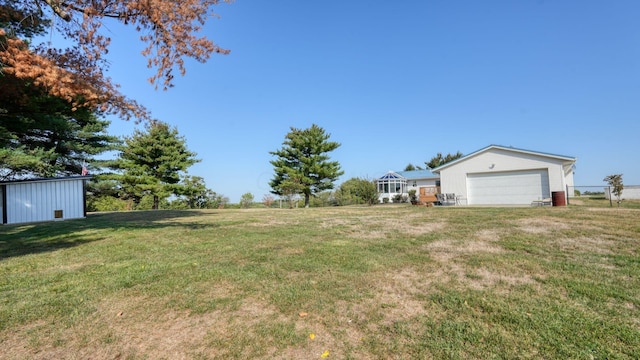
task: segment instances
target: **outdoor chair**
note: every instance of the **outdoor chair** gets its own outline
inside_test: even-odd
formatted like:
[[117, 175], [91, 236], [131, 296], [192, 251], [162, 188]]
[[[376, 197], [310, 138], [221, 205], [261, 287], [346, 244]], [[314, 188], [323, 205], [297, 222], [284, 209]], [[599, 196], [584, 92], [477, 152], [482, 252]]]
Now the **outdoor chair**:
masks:
[[544, 199], [532, 201], [531, 206], [552, 206], [552, 199], [550, 198], [544, 198]]
[[445, 201], [447, 205], [456, 205], [456, 197], [454, 193], [448, 193], [446, 194], [445, 195]]

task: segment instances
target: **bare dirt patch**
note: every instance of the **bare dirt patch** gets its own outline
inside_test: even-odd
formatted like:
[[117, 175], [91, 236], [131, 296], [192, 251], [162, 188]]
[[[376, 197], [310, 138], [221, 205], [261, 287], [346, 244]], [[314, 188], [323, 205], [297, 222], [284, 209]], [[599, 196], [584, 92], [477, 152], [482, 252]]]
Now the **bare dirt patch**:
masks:
[[375, 299], [373, 303], [382, 306], [382, 312], [384, 316], [383, 324], [390, 324], [396, 321], [409, 319], [425, 312], [421, 302], [415, 300], [414, 295], [429, 293], [431, 284], [437, 279], [428, 277], [413, 269], [405, 268], [398, 272], [387, 274], [378, 285]]
[[425, 246], [425, 250], [429, 252], [432, 258], [440, 264], [440, 270], [435, 275], [438, 281], [445, 283], [453, 282], [472, 289], [479, 290], [490, 288], [503, 288], [506, 292], [512, 286], [535, 283], [531, 275], [524, 273], [511, 273], [507, 274], [494, 271], [488, 268], [469, 266], [467, 260], [475, 256], [490, 254], [503, 254], [506, 250], [494, 243], [500, 238], [499, 232], [492, 230], [481, 230], [475, 235], [473, 240], [460, 241], [456, 240], [443, 240], [432, 242]]
[[580, 237], [570, 238], [566, 237], [553, 239], [551, 242], [555, 247], [562, 251], [570, 252], [591, 253], [607, 255], [608, 254], [615, 254], [613, 247], [617, 244], [613, 241], [601, 236], [578, 236]]
[[554, 219], [546, 218], [526, 218], [515, 221], [520, 230], [528, 233], [537, 234], [547, 234], [557, 230], [565, 230], [570, 228], [569, 224]]
[[320, 225], [323, 228], [342, 229], [349, 237], [359, 239], [375, 239], [384, 238], [395, 235], [415, 237], [443, 229], [447, 224], [441, 220], [435, 221], [431, 221], [419, 215], [406, 216], [401, 222], [395, 217], [376, 217], [372, 216], [364, 217], [353, 217], [324, 219]]

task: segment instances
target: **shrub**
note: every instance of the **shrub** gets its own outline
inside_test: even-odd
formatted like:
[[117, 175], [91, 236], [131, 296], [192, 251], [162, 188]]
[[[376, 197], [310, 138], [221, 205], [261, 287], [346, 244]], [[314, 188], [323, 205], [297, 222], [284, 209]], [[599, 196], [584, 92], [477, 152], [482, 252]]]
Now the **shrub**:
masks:
[[87, 211], [123, 211], [128, 210], [128, 205], [127, 201], [117, 198], [110, 196], [103, 196], [101, 197], [88, 199], [87, 206]]

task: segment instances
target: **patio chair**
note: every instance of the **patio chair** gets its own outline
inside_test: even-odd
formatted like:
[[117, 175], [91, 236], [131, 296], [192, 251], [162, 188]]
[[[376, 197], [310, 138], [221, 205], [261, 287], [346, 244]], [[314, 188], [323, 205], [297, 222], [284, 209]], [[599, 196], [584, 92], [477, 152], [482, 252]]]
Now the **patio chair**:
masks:
[[445, 200], [447, 205], [455, 205], [456, 203], [456, 197], [454, 193], [449, 193], [445, 194]]
[[552, 199], [550, 198], [543, 198], [545, 199], [541, 199], [532, 201], [531, 206], [552, 206]]

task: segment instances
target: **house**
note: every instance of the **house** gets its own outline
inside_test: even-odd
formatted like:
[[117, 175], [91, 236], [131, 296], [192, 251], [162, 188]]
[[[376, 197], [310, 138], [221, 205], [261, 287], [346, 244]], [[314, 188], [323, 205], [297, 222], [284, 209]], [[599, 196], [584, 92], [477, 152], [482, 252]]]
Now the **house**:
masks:
[[92, 176], [73, 176], [71, 177], [49, 178], [0, 182], [0, 211], [2, 224], [12, 224], [71, 219], [86, 217], [86, 181]]
[[390, 171], [378, 179], [376, 179], [376, 183], [378, 190], [380, 202], [384, 202], [385, 197], [389, 202], [393, 202], [394, 197], [399, 196], [408, 196], [409, 190], [416, 190], [416, 194], [422, 202], [435, 201], [431, 199], [439, 192], [440, 180], [439, 174], [435, 174], [428, 170], [415, 170], [411, 171], [404, 171], [396, 172]]
[[558, 201], [558, 205], [564, 205], [566, 201], [566, 188], [574, 186], [573, 175], [573, 168], [576, 158], [572, 157], [497, 145], [491, 145], [433, 169], [432, 172], [440, 175], [441, 192], [454, 194], [463, 203], [470, 205], [528, 205], [535, 201], [551, 198]]

